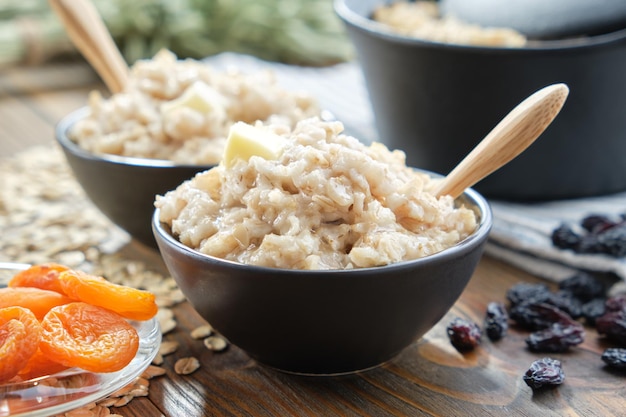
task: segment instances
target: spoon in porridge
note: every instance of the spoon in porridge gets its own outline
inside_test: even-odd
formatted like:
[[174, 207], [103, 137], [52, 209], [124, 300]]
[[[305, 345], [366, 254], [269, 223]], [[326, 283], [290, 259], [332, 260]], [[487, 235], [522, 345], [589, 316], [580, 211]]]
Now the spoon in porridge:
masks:
[[68, 35], [73, 43], [102, 79], [111, 93], [117, 93], [123, 90], [128, 81], [129, 69], [124, 59], [119, 51], [93, 3], [88, 0], [49, 0], [50, 5], [62, 22]]
[[531, 95], [515, 107], [446, 177], [442, 179], [434, 191], [435, 196], [450, 195], [455, 198], [462, 194], [465, 189], [472, 186], [509, 162], [516, 157], [532, 144], [551, 123], [560, 111], [569, 93], [569, 89], [566, 84], [558, 83], [543, 88]]

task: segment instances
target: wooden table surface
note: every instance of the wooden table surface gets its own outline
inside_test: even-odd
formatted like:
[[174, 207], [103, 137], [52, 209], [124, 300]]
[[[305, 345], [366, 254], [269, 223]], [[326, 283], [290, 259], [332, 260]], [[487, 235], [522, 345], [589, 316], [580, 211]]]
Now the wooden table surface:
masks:
[[[150, 417], [157, 416], [187, 417], [233, 415], [252, 416], [531, 416], [626, 416], [626, 375], [607, 371], [599, 357], [606, 345], [591, 327], [587, 329], [585, 342], [568, 353], [550, 355], [562, 361], [566, 375], [565, 383], [557, 388], [534, 393], [522, 380], [522, 376], [532, 361], [546, 355], [531, 353], [525, 347], [526, 332], [512, 328], [505, 339], [493, 344], [485, 337], [481, 346], [471, 353], [461, 354], [451, 347], [444, 329], [453, 316], [462, 316], [482, 323], [486, 305], [489, 301], [504, 301], [505, 291], [518, 281], [537, 282], [537, 278], [493, 259], [484, 256], [464, 293], [448, 315], [420, 340], [411, 345], [392, 361], [374, 370], [341, 377], [308, 377], [285, 374], [259, 365], [234, 345], [220, 353], [209, 352], [199, 341], [189, 337], [189, 331], [203, 322], [186, 302], [174, 308], [179, 327], [167, 336], [180, 342], [181, 346], [175, 354], [167, 357], [163, 366], [168, 370], [167, 376], [153, 379], [148, 397], [137, 398], [126, 406], [111, 410], [124, 416]], [[0, 72], [0, 158], [5, 158], [36, 144], [53, 144], [53, 126], [63, 115], [85, 104], [87, 92], [93, 88], [101, 88], [96, 77], [81, 64], [40, 69], [11, 69]], [[191, 375], [181, 376], [172, 371], [175, 358], [194, 355], [203, 363], [201, 369]], [[132, 243], [123, 250], [164, 269], [158, 253]]]

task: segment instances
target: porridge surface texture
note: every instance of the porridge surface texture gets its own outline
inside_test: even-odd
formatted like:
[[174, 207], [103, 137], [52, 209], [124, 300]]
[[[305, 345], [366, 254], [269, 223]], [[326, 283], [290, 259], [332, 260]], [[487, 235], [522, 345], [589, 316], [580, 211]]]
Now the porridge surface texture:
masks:
[[289, 269], [346, 269], [378, 266], [428, 256], [458, 243], [476, 229], [477, 221], [475, 213], [467, 207], [456, 207], [451, 196], [436, 198], [430, 191], [436, 182], [429, 175], [406, 166], [404, 152], [391, 151], [378, 142], [367, 146], [353, 137], [342, 134], [343, 126], [340, 122], [327, 122], [312, 118], [299, 122], [293, 130], [283, 125], [262, 126], [258, 123], [257, 128], [282, 136], [287, 140], [284, 150], [275, 160], [256, 156], [235, 161], [226, 168], [224, 163], [197, 175], [163, 196], [157, 196], [155, 204], [160, 210], [160, 220], [170, 226], [174, 235], [184, 244], [206, 254], [242, 263]]

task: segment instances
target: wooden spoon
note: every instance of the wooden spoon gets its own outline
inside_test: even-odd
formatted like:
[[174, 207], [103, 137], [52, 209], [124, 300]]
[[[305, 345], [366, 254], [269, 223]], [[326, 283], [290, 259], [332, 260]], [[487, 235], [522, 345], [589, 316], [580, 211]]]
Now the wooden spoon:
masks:
[[88, 0], [49, 0], [50, 5], [61, 19], [70, 38], [74, 44], [102, 79], [111, 93], [117, 93], [123, 90], [127, 83], [129, 70], [125, 61], [113, 40], [94, 5]]
[[434, 191], [435, 196], [450, 195], [455, 198], [462, 194], [465, 189], [475, 184], [516, 157], [535, 141], [550, 124], [560, 111], [569, 93], [569, 88], [564, 84], [560, 83], [545, 87], [531, 95], [513, 109], [445, 178], [441, 180]]

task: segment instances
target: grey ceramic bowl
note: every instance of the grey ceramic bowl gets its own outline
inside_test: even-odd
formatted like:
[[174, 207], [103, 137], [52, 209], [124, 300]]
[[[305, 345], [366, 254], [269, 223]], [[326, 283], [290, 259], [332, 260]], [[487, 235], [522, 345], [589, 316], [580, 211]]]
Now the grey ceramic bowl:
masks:
[[434, 326], [454, 304], [470, 279], [481, 256], [492, 222], [491, 211], [485, 199], [472, 189], [459, 198], [479, 214], [479, 226], [473, 234], [455, 246], [428, 257], [374, 268], [322, 271], [289, 270], [245, 265], [205, 255], [189, 248], [172, 236], [168, 226], [159, 222], [158, 208], [153, 216], [153, 229], [162, 257], [176, 282], [198, 313], [224, 336], [259, 362], [284, 371], [308, 374], [339, 374], [372, 368], [388, 361]]
[[375, 7], [390, 2], [383, 0], [335, 0], [335, 10], [344, 22], [356, 49], [371, 100], [380, 139], [390, 147], [406, 150], [408, 164], [446, 174], [516, 105], [532, 93], [547, 85], [559, 82], [567, 83], [571, 91], [563, 109], [554, 122], [532, 146], [516, 159], [475, 186], [485, 197], [515, 200], [545, 200], [591, 196], [626, 190], [626, 34], [626, 30], [577, 39], [535, 42], [526, 47], [516, 49], [453, 45], [426, 41], [394, 34], [369, 18]]
[[92, 202], [103, 213], [115, 224], [127, 232], [134, 238], [143, 244], [156, 248], [156, 244], [151, 227], [151, 219], [154, 209], [154, 202], [156, 194], [162, 194], [174, 188], [197, 173], [210, 168], [210, 166], [186, 165], [179, 165], [170, 161], [149, 159], [123, 157], [112, 155], [96, 155], [81, 148], [68, 138], [68, 131], [74, 123], [87, 115], [89, 111], [87, 108], [81, 108], [62, 119], [57, 125], [55, 135], [76, 178]]

